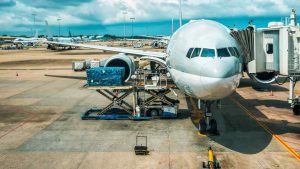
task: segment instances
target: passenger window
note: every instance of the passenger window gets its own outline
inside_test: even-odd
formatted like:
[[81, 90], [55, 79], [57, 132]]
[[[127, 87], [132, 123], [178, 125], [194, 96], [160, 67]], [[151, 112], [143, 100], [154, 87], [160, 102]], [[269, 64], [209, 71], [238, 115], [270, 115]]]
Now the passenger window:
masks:
[[231, 55], [234, 56], [238, 56], [235, 51], [233, 47], [230, 47], [228, 48]]
[[190, 58], [191, 55], [194, 49], [195, 48], [190, 48], [186, 56], [188, 58]]
[[266, 50], [267, 54], [273, 54], [273, 44], [272, 43], [268, 43], [266, 46]]
[[230, 55], [227, 49], [228, 48], [219, 48], [221, 49], [217, 49], [218, 57], [229, 57]]
[[191, 56], [191, 58], [197, 57], [200, 56], [201, 48], [195, 48]]
[[201, 55], [201, 57], [214, 57], [215, 55], [215, 50], [213, 49], [203, 48]]

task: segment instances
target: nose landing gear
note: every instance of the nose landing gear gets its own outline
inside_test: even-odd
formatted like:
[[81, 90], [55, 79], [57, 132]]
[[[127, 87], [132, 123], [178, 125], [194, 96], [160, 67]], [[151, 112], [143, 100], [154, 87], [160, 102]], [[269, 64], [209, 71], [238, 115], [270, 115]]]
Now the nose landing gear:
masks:
[[[219, 135], [219, 132], [217, 126], [217, 122], [213, 117], [213, 112], [212, 114], [211, 109], [212, 101], [205, 101], [203, 105], [205, 109], [204, 117], [201, 118], [199, 122], [199, 130], [200, 134], [218, 135]], [[217, 104], [220, 104], [218, 100]]]

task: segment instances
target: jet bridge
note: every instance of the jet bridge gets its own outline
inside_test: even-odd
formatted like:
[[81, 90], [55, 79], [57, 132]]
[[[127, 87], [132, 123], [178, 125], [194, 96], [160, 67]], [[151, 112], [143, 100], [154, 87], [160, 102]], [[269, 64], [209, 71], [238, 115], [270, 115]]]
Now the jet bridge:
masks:
[[239, 44], [243, 54], [243, 61], [244, 69], [254, 81], [261, 83], [268, 84], [275, 82], [279, 83], [277, 80], [279, 76], [285, 77], [285, 82], [289, 80], [290, 84], [289, 102], [294, 111], [295, 114], [299, 114], [300, 104], [300, 96], [295, 96], [294, 89], [295, 85], [300, 79], [300, 28], [297, 24], [296, 12], [293, 8], [290, 18], [290, 24], [284, 24], [281, 22], [271, 22], [268, 24], [268, 28], [256, 28], [251, 22], [245, 30], [232, 30], [231, 35], [236, 39]]

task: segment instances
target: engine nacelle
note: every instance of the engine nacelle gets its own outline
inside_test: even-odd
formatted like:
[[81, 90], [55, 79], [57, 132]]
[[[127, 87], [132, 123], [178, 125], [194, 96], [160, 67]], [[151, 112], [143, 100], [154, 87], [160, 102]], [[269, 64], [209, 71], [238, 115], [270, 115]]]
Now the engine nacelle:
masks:
[[106, 67], [124, 67], [125, 69], [125, 78], [124, 76], [125, 81], [128, 81], [134, 73], [135, 71], [135, 65], [131, 58], [130, 58], [126, 55], [124, 53], [120, 53], [120, 54], [115, 55], [111, 57], [107, 60], [106, 61], [104, 65]]
[[275, 72], [262, 72], [260, 73], [248, 73], [250, 77], [250, 78], [259, 83], [265, 84], [269, 84], [275, 82], [278, 77], [278, 74]]

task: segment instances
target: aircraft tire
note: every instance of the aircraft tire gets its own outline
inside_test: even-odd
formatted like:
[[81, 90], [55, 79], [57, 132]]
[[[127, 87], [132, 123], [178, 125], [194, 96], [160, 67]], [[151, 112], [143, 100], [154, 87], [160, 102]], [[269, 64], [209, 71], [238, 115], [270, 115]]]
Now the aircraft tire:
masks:
[[215, 119], [211, 119], [209, 123], [210, 123], [210, 132], [213, 133], [217, 133], [218, 132], [217, 127], [217, 121]]
[[296, 105], [293, 107], [293, 111], [294, 115], [300, 115], [300, 105]]
[[154, 117], [159, 115], [159, 111], [156, 109], [150, 109], [147, 114], [148, 114], [149, 117]]
[[199, 123], [199, 132], [202, 134], [206, 134], [207, 132], [207, 125], [205, 119], [204, 118], [200, 120]]

